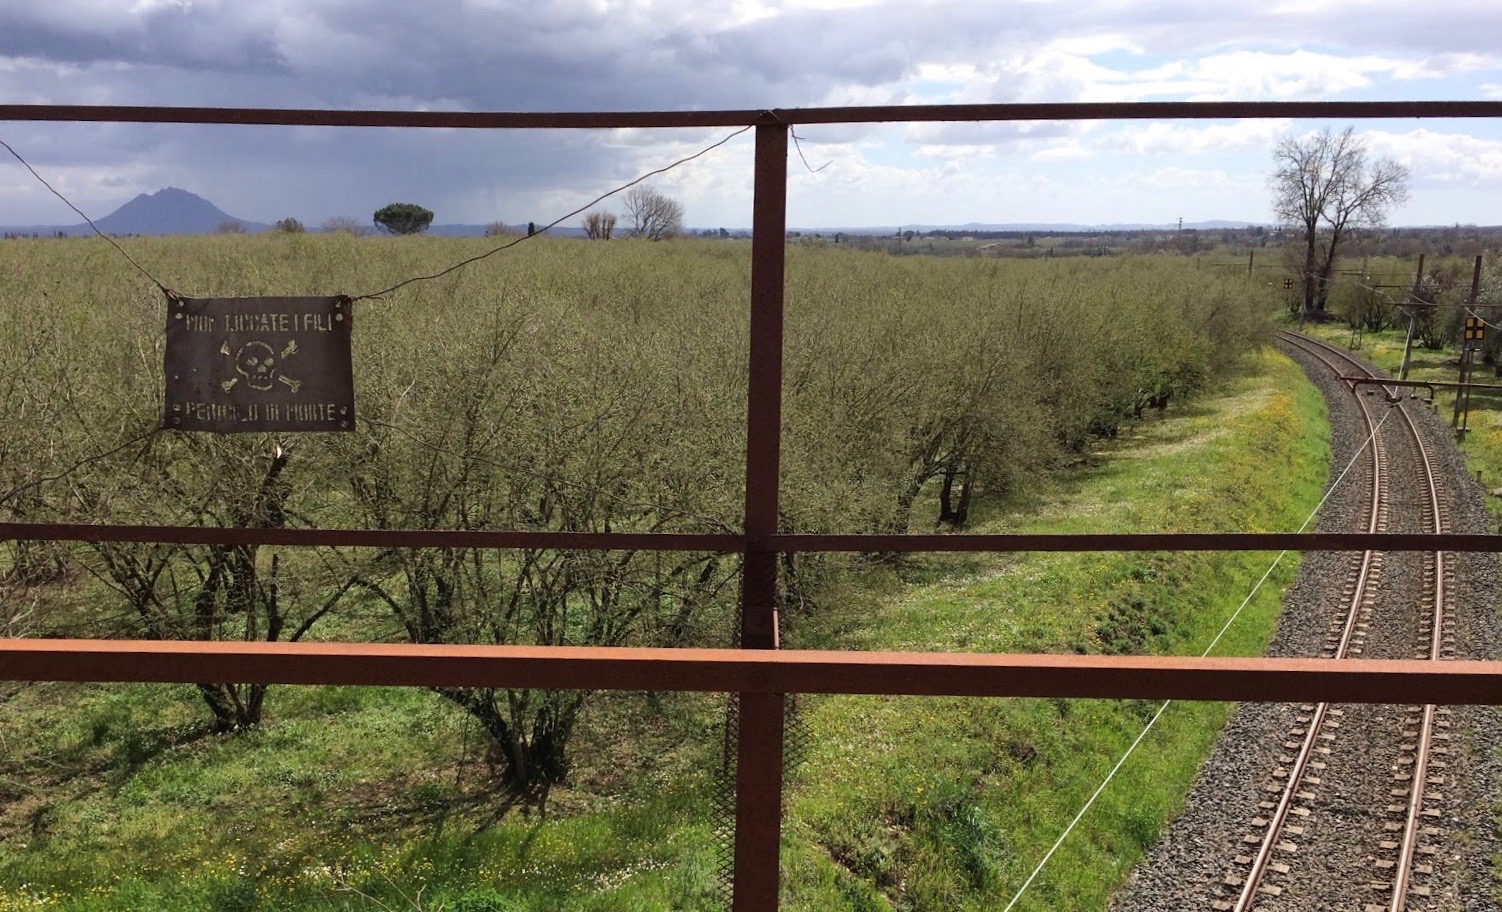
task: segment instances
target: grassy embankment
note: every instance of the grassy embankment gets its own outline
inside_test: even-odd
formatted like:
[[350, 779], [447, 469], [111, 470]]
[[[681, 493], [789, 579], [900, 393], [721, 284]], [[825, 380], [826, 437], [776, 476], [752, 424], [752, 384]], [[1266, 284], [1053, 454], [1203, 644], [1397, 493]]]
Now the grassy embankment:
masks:
[[[892, 699], [847, 697], [813, 700], [809, 710], [815, 745], [792, 798], [792, 837], [784, 849], [793, 874], [794, 909], [994, 909], [1003, 906], [1152, 713], [1157, 704], [1100, 701]], [[971, 558], [963, 569], [915, 587], [898, 584], [851, 599], [840, 630], [828, 642], [859, 648], [977, 651], [1140, 651], [1193, 655], [1202, 651], [1266, 569], [1273, 555], [1047, 555]], [[1295, 530], [1317, 501], [1328, 457], [1321, 399], [1281, 357], [1265, 355], [1258, 371], [1170, 420], [1150, 424], [1103, 454], [1103, 466], [1082, 471], [1047, 497], [1047, 505], [1023, 515], [993, 515], [983, 527], [1038, 532], [1262, 530]], [[1230, 708], [1223, 704], [1174, 705], [1019, 905], [1019, 909], [1098, 909], [1170, 818]], [[1275, 621], [1282, 589], [1292, 579], [1297, 560], [1288, 556], [1214, 652], [1223, 655], [1260, 653]]]
[[[716, 722], [711, 699], [666, 698], [658, 715], [602, 704], [574, 787], [559, 797], [547, 822], [513, 814], [494, 824], [478, 761], [455, 743], [465, 720], [423, 693], [345, 688], [280, 688], [271, 723], [247, 736], [206, 737], [196, 706], [174, 687], [37, 685], [7, 705], [7, 754], [48, 759], [59, 774], [7, 780], [0, 909], [133, 909], [378, 908], [410, 897], [429, 909], [651, 909], [712, 907], [714, 850], [707, 821], [703, 752], [692, 748]], [[1154, 707], [1101, 701], [1007, 701], [827, 698], [805, 703], [812, 749], [791, 790], [786, 853], [792, 909], [993, 908], [1017, 886]], [[924, 584], [881, 575], [829, 602], [848, 606], [825, 623], [806, 622], [808, 645], [961, 650], [1149, 649], [1197, 654], [1266, 567], [1267, 555], [1164, 555], [987, 557], [917, 563], [899, 576], [930, 576]], [[1226, 392], [1144, 425], [1021, 512], [995, 510], [981, 527], [1058, 531], [1296, 528], [1317, 498], [1324, 467], [1321, 402], [1285, 360], [1266, 355]], [[1169, 713], [1024, 901], [1022, 908], [1098, 908], [1173, 811], [1228, 708], [1218, 704], [1180, 704]], [[1261, 649], [1295, 563], [1288, 559], [1216, 652], [1245, 655]], [[610, 781], [624, 745], [647, 767], [635, 782]]]

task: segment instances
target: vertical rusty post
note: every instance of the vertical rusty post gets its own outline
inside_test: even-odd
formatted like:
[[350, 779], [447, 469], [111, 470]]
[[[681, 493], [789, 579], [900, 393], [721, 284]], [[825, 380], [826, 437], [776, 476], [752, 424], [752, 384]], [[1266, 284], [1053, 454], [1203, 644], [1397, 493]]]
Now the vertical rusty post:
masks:
[[[1452, 425], [1457, 431], [1457, 435], [1462, 438], [1468, 431], [1468, 422], [1471, 393], [1470, 382], [1474, 381], [1474, 360], [1476, 350], [1481, 348], [1481, 344], [1476, 344], [1463, 333], [1460, 372], [1460, 387], [1456, 392], [1454, 413], [1452, 417]], [[1474, 260], [1473, 278], [1466, 306], [1466, 317], [1479, 316], [1475, 309], [1479, 299], [1479, 289], [1484, 256], [1477, 254]], [[1462, 324], [1468, 324], [1469, 320], [1465, 319]], [[1484, 327], [1482, 333], [1484, 338]]]
[[1473, 313], [1479, 302], [1479, 288], [1481, 279], [1483, 263], [1483, 255], [1477, 254], [1474, 259], [1472, 284], [1470, 290], [1467, 300], [1467, 309]]
[[[779, 499], [788, 126], [766, 121], [756, 127], [748, 394], [745, 529], [747, 544], [743, 567], [741, 641], [743, 649], [777, 649], [777, 556], [768, 543], [778, 527]], [[733, 912], [775, 912], [779, 897], [785, 695], [742, 692], [740, 698], [737, 753]]]
[[1421, 289], [1424, 270], [1425, 255], [1421, 253], [1418, 258], [1418, 263], [1414, 282], [1407, 299], [1407, 309], [1409, 313], [1410, 322], [1402, 360], [1400, 365], [1399, 380], [1407, 380], [1412, 349], [1421, 307], [1418, 296]]
[[1247, 272], [1248, 279], [1251, 279], [1253, 275], [1255, 250], [1249, 250], [1249, 254]]

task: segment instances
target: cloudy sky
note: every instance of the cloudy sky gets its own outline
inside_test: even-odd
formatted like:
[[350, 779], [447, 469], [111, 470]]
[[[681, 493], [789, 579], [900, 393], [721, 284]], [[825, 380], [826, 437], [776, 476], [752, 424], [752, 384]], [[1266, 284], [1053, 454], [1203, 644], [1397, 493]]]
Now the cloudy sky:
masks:
[[[0, 0], [0, 99], [7, 103], [135, 104], [444, 110], [662, 110], [1017, 101], [1502, 99], [1502, 2], [1481, 0], [1424, 4], [1351, 0], [985, 2], [981, 0], [178, 0]], [[0, 123], [0, 134], [88, 213], [103, 215], [138, 194], [170, 185], [192, 190], [245, 220], [359, 218], [396, 199], [426, 204], [441, 222], [546, 222], [626, 180], [712, 142], [729, 131], [498, 132]], [[1007, 125], [808, 126], [797, 130], [815, 174], [792, 158], [789, 224], [825, 226], [1051, 221], [1084, 223], [1270, 219], [1266, 177], [1275, 140], [1327, 126], [1302, 120]], [[1502, 223], [1502, 124], [1487, 121], [1413, 120], [1357, 123], [1372, 153], [1402, 160], [1413, 171], [1412, 200], [1392, 217], [1395, 224]], [[684, 201], [691, 226], [748, 226], [750, 222], [750, 135], [660, 179], [656, 185]], [[0, 161], [0, 224], [63, 224], [77, 220], [15, 163]]]

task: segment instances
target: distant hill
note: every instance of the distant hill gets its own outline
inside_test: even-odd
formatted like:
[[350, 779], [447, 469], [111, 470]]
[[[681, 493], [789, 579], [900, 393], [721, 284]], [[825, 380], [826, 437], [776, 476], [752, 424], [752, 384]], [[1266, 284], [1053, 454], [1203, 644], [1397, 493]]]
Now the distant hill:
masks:
[[[233, 217], [199, 195], [174, 187], [169, 187], [150, 194], [141, 194], [108, 215], [94, 221], [104, 233], [122, 235], [177, 235], [214, 233], [224, 222], [238, 221], [248, 233], [268, 230], [272, 226]], [[870, 235], [889, 235], [902, 230], [919, 232], [942, 231], [1079, 233], [1153, 231], [1174, 230], [1177, 224], [1158, 225], [1135, 223], [1089, 225], [1065, 223], [970, 223], [961, 224], [911, 224], [884, 226], [792, 228], [803, 233]], [[0, 226], [0, 233], [34, 234], [48, 236], [61, 232], [71, 235], [92, 233], [87, 224], [64, 226]], [[475, 224], [434, 224], [426, 233], [441, 236], [483, 236], [487, 226]], [[1184, 229], [1210, 230], [1243, 228], [1256, 222], [1214, 220], [1183, 224]], [[547, 233], [555, 236], [582, 237], [584, 231], [575, 227], [557, 227]], [[749, 229], [731, 229], [737, 235], [747, 234]], [[513, 226], [513, 230], [523, 229], [523, 224]], [[698, 229], [689, 229], [686, 233], [695, 234]], [[308, 229], [318, 230], [311, 222]]]
[[[186, 190], [169, 187], [150, 194], [141, 194], [106, 216], [93, 221], [107, 235], [182, 235], [215, 233], [225, 222], [238, 221], [247, 233], [268, 231], [272, 226], [235, 217], [225, 212], [206, 199]], [[0, 225], [0, 234], [53, 236], [60, 232], [69, 235], [85, 235], [94, 233], [86, 223], [73, 225]], [[436, 224], [425, 233], [440, 236], [483, 236], [488, 226], [481, 224]], [[549, 231], [550, 236], [584, 237], [581, 228], [560, 226]], [[525, 223], [512, 227], [513, 232], [525, 230]], [[319, 230], [314, 224], [308, 224], [310, 232]], [[374, 226], [367, 223], [366, 228], [374, 230]]]
[[[1072, 234], [1111, 232], [1171, 231], [1180, 228], [1177, 224], [1118, 223], [1104, 224], [1048, 223], [982, 223], [971, 222], [962, 224], [906, 224], [899, 226], [831, 227], [792, 229], [827, 234], [837, 232], [862, 235], [892, 234], [903, 229], [924, 233], [932, 231], [977, 232], [1022, 232]], [[1255, 220], [1243, 221], [1211, 220], [1183, 223], [1183, 230], [1205, 230], [1240, 229], [1261, 224]]]
[[[152, 194], [141, 194], [108, 215], [94, 220], [99, 229], [107, 234], [130, 235], [168, 235], [213, 233], [225, 222], [239, 221], [247, 232], [264, 231], [269, 226], [236, 218], [195, 193], [169, 186]], [[78, 224], [62, 229], [71, 234], [91, 233], [87, 224]]]

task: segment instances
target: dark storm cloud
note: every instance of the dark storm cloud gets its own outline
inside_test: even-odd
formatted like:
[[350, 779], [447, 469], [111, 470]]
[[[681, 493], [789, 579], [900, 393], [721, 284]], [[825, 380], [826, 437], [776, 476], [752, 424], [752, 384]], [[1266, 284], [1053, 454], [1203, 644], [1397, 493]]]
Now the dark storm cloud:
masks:
[[[1045, 72], [1020, 73], [1013, 62], [1062, 38], [1119, 38], [1151, 55], [1178, 60], [1229, 47], [1320, 47], [1439, 61], [1474, 50], [1476, 34], [1502, 34], [1502, 3], [1459, 3], [1443, 20], [1420, 8], [1373, 9], [1360, 3], [1214, 4], [1186, 0], [1080, 3], [894, 2], [859, 8], [801, 9], [738, 20], [734, 3], [660, 0], [644, 7], [615, 2], [271, 0], [0, 0], [0, 100], [21, 102], [519, 110], [703, 109], [817, 105], [880, 94], [903, 99], [925, 63], [975, 66], [995, 77], [985, 100], [1073, 100], [1080, 86]], [[508, 201], [535, 200], [548, 190], [599, 190], [664, 161], [659, 132], [612, 138], [596, 133], [492, 133], [0, 124], [0, 136], [20, 137], [42, 166], [110, 171], [93, 186], [117, 186], [120, 174], [188, 187], [244, 218], [358, 216], [395, 197], [433, 201], [429, 208], [479, 212], [486, 197], [499, 218], [516, 219]], [[908, 135], [926, 142], [1005, 142], [1022, 136], [1018, 128], [1001, 125], [987, 129], [932, 126]], [[93, 202], [112, 206], [151, 186], [137, 185]], [[1032, 138], [1067, 128], [1038, 124]]]
[[[876, 10], [806, 10], [730, 27], [713, 5], [683, 4], [676, 14], [663, 18], [627, 12], [600, 14], [581, 4], [520, 3], [483, 6], [454, 2], [375, 5], [350, 3], [163, 4], [141, 13], [118, 12], [112, 3], [56, 0], [36, 7], [0, 7], [0, 54], [75, 65], [122, 64], [177, 67], [190, 72], [226, 70], [281, 78], [295, 95], [316, 91], [332, 102], [368, 95], [445, 100], [460, 106], [511, 109], [665, 108], [809, 104], [818, 101], [835, 84], [882, 85], [906, 78], [922, 60], [982, 57], [999, 42], [1041, 35], [1048, 22], [1029, 6], [1010, 8], [969, 3], [903, 4]], [[128, 83], [135, 77], [128, 72], [114, 74]]]
[[[855, 9], [803, 9], [732, 25], [728, 3], [656, 3], [646, 12], [611, 4], [518, 2], [367, 3], [350, 0], [233, 2], [180, 0], [138, 4], [129, 9], [108, 0], [56, 0], [28, 3], [0, 0], [0, 55], [74, 65], [127, 64], [109, 75], [129, 94], [137, 66], [170, 68], [190, 73], [259, 74], [260, 104], [317, 97], [332, 105], [370, 97], [425, 100], [433, 105], [506, 109], [686, 108], [816, 104], [838, 85], [883, 86], [912, 78], [919, 63], [952, 62], [980, 65], [1005, 54], [1027, 53], [1058, 37], [1119, 34], [1149, 53], [1188, 56], [1233, 45], [1319, 45], [1364, 51], [1434, 54], [1474, 52], [1476, 34], [1502, 34], [1502, 4], [1466, 3], [1444, 18], [1396, 9], [1358, 16], [1359, 4], [1219, 5], [1187, 0], [1097, 4], [902, 2]], [[152, 100], [166, 104], [194, 87], [156, 85]]]
[[166, 65], [191, 70], [275, 71], [283, 65], [272, 38], [261, 32], [262, 23], [252, 16], [226, 14], [223, 8], [202, 9], [189, 4], [170, 4], [136, 13], [120, 10], [116, 4], [62, 2], [9, 4], [0, 9], [0, 55], [76, 64], [99, 62]]

